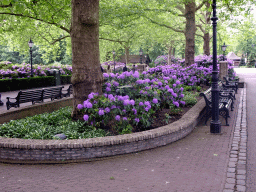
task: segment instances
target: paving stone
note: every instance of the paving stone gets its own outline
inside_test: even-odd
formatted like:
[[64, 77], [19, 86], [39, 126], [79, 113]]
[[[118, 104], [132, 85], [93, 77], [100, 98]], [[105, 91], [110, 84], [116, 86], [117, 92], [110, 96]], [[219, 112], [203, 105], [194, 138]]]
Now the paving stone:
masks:
[[233, 154], [238, 154], [238, 151], [233, 150], [232, 149], [230, 153]]
[[246, 165], [244, 164], [238, 164], [236, 168], [242, 170], [246, 170]]
[[238, 171], [237, 169], [237, 174], [240, 175], [246, 174], [246, 170], [241, 170], [240, 168]]
[[236, 166], [236, 162], [229, 162], [229, 165], [227, 165], [231, 168], [237, 167]]
[[237, 162], [238, 159], [236, 158], [230, 158], [230, 162]]
[[232, 150], [238, 151], [238, 147], [232, 147], [231, 151]]
[[234, 192], [234, 190], [230, 189], [224, 189], [223, 192]]
[[232, 178], [228, 178], [227, 177], [226, 182], [230, 184], [235, 184], [236, 180]]
[[240, 156], [246, 157], [246, 153], [239, 153], [239, 157]]
[[227, 178], [235, 178], [236, 174], [235, 176], [235, 173], [229, 173], [228, 171], [227, 176]]
[[239, 156], [239, 160], [246, 160], [246, 157]]
[[244, 175], [238, 175], [236, 176], [238, 180], [245, 180], [246, 178], [246, 176]]
[[230, 189], [224, 189], [223, 192], [234, 192], [234, 190]]
[[246, 187], [242, 185], [237, 185], [236, 188], [237, 186], [237, 191], [240, 192], [245, 192], [246, 191]]
[[237, 180], [237, 185], [245, 185], [245, 180]]
[[246, 163], [246, 161], [240, 160], [239, 159], [238, 164], [242, 164], [245, 165]]
[[246, 153], [246, 149], [240, 149], [240, 152], [245, 153]]
[[225, 185], [225, 189], [234, 189], [235, 185], [236, 184], [232, 184], [226, 183]]
[[235, 172], [235, 168], [228, 168], [228, 172], [230, 173], [234, 173]]
[[237, 155], [233, 154], [232, 155], [231, 153], [230, 158], [237, 158]]

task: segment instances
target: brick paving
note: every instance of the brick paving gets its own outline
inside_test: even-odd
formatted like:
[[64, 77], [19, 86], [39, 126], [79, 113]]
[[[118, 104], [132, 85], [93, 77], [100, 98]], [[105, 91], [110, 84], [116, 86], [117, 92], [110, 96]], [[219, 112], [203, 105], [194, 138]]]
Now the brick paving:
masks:
[[[4, 192], [8, 192], [57, 191], [98, 191], [102, 192], [115, 191], [127, 191], [142, 192], [146, 191], [177, 192], [219, 192], [225, 189], [227, 180], [230, 186], [236, 185], [237, 190], [242, 188], [244, 179], [242, 170], [236, 170], [236, 158], [242, 158], [245, 156], [240, 156], [236, 150], [232, 151], [231, 147], [237, 147], [233, 141], [234, 129], [237, 121], [236, 118], [239, 113], [238, 109], [240, 100], [241, 90], [240, 88], [236, 97], [235, 110], [231, 113], [231, 117], [229, 120], [230, 126], [222, 126], [222, 134], [215, 135], [209, 133], [209, 120], [207, 127], [200, 123], [192, 133], [185, 138], [169, 145], [162, 147], [137, 153], [107, 158], [97, 161], [75, 164], [51, 165], [28, 165], [6, 164], [0, 164], [0, 187]], [[229, 177], [234, 175], [238, 177]], [[229, 173], [227, 178], [227, 172]]]

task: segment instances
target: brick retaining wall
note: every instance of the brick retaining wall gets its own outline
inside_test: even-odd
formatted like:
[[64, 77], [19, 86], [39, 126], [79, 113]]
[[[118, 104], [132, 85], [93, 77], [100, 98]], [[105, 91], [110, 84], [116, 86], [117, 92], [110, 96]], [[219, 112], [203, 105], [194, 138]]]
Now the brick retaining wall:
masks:
[[201, 113], [205, 105], [204, 100], [202, 99], [179, 120], [171, 124], [158, 128], [137, 133], [115, 136], [111, 136], [99, 138], [94, 138], [74, 140], [30, 140], [11, 138], [4, 138], [0, 137], [0, 162], [13, 163], [65, 163], [74, 162], [89, 161], [98, 158], [124, 154], [150, 149], [166, 145], [185, 137], [194, 129], [198, 122]]

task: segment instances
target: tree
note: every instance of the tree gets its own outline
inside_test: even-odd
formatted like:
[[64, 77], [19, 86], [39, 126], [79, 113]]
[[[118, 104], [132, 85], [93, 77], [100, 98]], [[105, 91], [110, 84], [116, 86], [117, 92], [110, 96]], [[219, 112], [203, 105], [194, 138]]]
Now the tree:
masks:
[[102, 95], [102, 87], [103, 77], [102, 73], [100, 69], [99, 48], [99, 0], [72, 0], [71, 40], [72, 44], [72, 78], [71, 80], [74, 87], [73, 100], [73, 114], [72, 112], [73, 119], [81, 119], [81, 115], [77, 109], [77, 105], [83, 103], [91, 92], [97, 92]]

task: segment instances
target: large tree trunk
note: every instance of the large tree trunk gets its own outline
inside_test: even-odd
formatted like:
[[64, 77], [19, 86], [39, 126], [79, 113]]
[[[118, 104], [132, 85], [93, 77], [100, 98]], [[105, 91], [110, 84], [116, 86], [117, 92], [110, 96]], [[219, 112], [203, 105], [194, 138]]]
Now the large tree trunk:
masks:
[[81, 119], [83, 114], [79, 114], [77, 107], [78, 104], [82, 104], [83, 102], [91, 92], [97, 92], [102, 95], [102, 88], [103, 76], [100, 68], [99, 45], [99, 0], [72, 0], [72, 21], [71, 31], [72, 53], [72, 77], [71, 81], [74, 88], [73, 95], [73, 111], [72, 115], [73, 119]]
[[185, 35], [186, 39], [185, 58], [185, 66], [190, 66], [188, 65], [194, 64], [195, 44], [195, 32], [196, 30], [195, 19], [196, 5], [194, 0], [192, 0], [186, 3], [185, 4], [185, 12], [186, 22]]
[[205, 55], [209, 56], [210, 54], [210, 35], [208, 31], [207, 33], [205, 33], [203, 38], [204, 40], [203, 51], [204, 49], [204, 55]]
[[[209, 56], [210, 54], [210, 34], [208, 29], [206, 29], [204, 35], [203, 40], [204, 38], [204, 43], [203, 48], [204, 50], [204, 54]], [[206, 24], [209, 25], [211, 24], [211, 13], [212, 12], [208, 11], [210, 7], [210, 3], [208, 2], [205, 4], [207, 9], [205, 17], [206, 20]]]
[[125, 47], [125, 56], [126, 64], [130, 63], [129, 50], [130, 47], [126, 46]]

